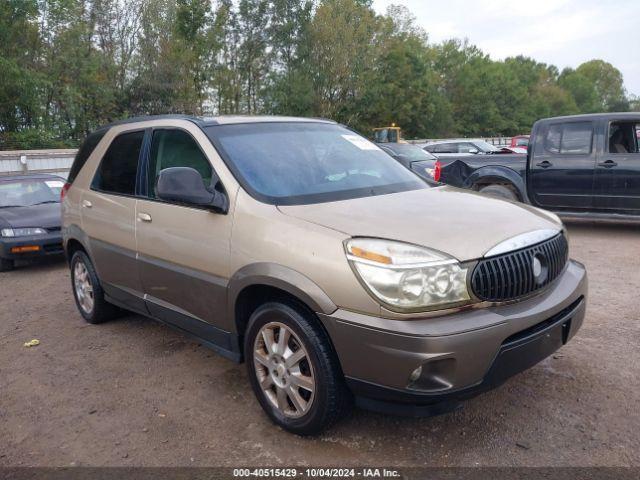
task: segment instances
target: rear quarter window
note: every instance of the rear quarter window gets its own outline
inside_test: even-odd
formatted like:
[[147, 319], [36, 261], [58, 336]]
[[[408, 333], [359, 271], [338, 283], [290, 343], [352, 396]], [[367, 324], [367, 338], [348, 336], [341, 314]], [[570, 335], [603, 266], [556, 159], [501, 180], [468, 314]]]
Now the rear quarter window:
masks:
[[79, 149], [75, 157], [67, 178], [68, 183], [73, 183], [73, 182], [93, 151], [100, 142], [108, 130], [106, 129], [91, 133], [85, 140]]

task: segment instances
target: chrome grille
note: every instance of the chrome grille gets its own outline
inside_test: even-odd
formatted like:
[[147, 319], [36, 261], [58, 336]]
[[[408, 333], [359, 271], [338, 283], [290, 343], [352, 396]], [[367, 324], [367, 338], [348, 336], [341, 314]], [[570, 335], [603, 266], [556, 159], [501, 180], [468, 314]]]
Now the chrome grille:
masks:
[[480, 300], [496, 302], [511, 300], [526, 296], [543, 288], [557, 278], [562, 271], [568, 259], [568, 246], [566, 238], [562, 233], [553, 238], [532, 246], [504, 254], [480, 260], [472, 274], [471, 284], [474, 293]]

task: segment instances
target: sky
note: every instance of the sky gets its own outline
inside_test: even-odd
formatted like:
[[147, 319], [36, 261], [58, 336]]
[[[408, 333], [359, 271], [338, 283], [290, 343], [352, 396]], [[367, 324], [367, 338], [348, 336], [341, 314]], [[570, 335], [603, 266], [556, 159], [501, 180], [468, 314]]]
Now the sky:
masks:
[[561, 70], [565, 67], [576, 67], [586, 61], [597, 58], [610, 62], [622, 72], [627, 92], [640, 96], [640, 0], [484, 0], [374, 0], [373, 5], [377, 13], [384, 13], [390, 4], [404, 4], [415, 16], [418, 24], [427, 31], [430, 41], [437, 42], [452, 38], [467, 39], [497, 60], [521, 54], [548, 64], [554, 64]]

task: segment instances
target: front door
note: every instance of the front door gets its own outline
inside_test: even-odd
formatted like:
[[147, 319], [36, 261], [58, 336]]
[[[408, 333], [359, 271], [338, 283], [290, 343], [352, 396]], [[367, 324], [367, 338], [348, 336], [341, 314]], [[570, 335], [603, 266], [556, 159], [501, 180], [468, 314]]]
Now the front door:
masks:
[[543, 137], [541, 142], [536, 141], [535, 149], [530, 167], [530, 184], [535, 204], [552, 209], [579, 210], [593, 208], [593, 184], [596, 153], [593, 147], [594, 127], [593, 122], [578, 122], [566, 123], [547, 124], [539, 133]]
[[103, 288], [108, 295], [133, 310], [144, 313], [146, 309], [144, 305], [142, 288], [138, 271], [136, 259], [135, 208], [136, 203], [135, 194], [137, 172], [144, 135], [144, 130], [120, 133], [115, 137], [104, 154], [91, 185], [90, 189], [83, 192], [81, 200], [81, 218], [83, 229], [87, 235], [92, 259]]
[[638, 119], [612, 122], [608, 125], [607, 134], [608, 141], [604, 152], [598, 162], [596, 169], [594, 199], [596, 209], [605, 212], [613, 212], [635, 214], [640, 213], [640, 151], [639, 147], [640, 121], [640, 115]]
[[167, 202], [158, 198], [156, 192], [157, 177], [161, 170], [171, 167], [190, 167], [199, 172], [205, 185], [210, 186], [213, 169], [199, 142], [208, 141], [202, 132], [194, 125], [193, 130], [173, 128], [158, 128], [153, 130], [146, 176], [145, 198], [140, 198], [137, 203], [136, 214], [138, 261], [147, 306], [154, 316], [191, 332], [227, 350], [229, 326], [222, 323], [226, 317], [226, 298], [230, 264], [229, 258], [232, 215], [217, 214], [207, 209]]

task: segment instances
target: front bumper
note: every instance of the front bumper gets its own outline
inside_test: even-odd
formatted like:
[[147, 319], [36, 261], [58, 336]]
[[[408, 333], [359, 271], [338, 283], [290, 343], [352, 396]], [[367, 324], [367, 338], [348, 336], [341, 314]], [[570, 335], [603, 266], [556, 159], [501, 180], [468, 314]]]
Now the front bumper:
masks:
[[[542, 294], [520, 302], [492, 307], [471, 309], [439, 317], [398, 320], [378, 318], [340, 310], [331, 315], [320, 315], [332, 339], [348, 383], [360, 406], [374, 410], [407, 415], [432, 415], [455, 408], [458, 402], [500, 385], [511, 376], [534, 365], [551, 354], [569, 340], [581, 326], [584, 318], [588, 285], [585, 267], [574, 261], [569, 261], [567, 267], [558, 279]], [[409, 376], [419, 367], [423, 367], [420, 376], [412, 381]]]
[[[62, 238], [61, 231], [47, 233], [43, 235], [38, 235], [22, 237], [0, 237], [0, 257], [12, 260], [62, 254], [63, 253]], [[18, 253], [12, 253], [12, 249], [20, 247], [38, 247], [37, 250]]]

